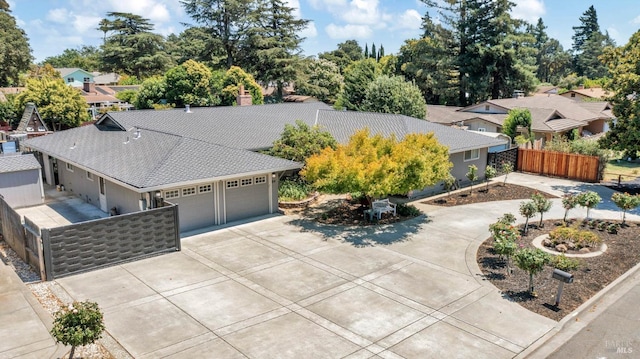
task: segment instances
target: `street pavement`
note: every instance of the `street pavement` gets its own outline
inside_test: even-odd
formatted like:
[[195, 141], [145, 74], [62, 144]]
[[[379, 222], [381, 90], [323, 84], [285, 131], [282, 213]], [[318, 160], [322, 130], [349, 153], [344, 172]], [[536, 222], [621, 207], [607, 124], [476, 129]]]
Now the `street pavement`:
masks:
[[[548, 355], [558, 349], [558, 355], [572, 356], [573, 348], [560, 346], [582, 339], [571, 325], [579, 317], [585, 325], [589, 319], [587, 307], [619, 302], [620, 295], [601, 296], [561, 322], [556, 322], [529, 311], [503, 297], [498, 289], [484, 279], [476, 262], [477, 247], [488, 237], [488, 225], [507, 212], [518, 214], [519, 200], [450, 207], [436, 207], [414, 202], [427, 216], [389, 226], [355, 227], [322, 226], [295, 216], [278, 216], [183, 238], [181, 252], [146, 259], [56, 280], [56, 287], [66, 298], [97, 301], [104, 311], [106, 326], [119, 357], [148, 358], [186, 358], [209, 357], [234, 358], [469, 358], [505, 358]], [[609, 200], [612, 191], [604, 187], [563, 180], [512, 173], [507, 181], [559, 195], [570, 191], [597, 190], [605, 200], [590, 216], [596, 218], [620, 218], [620, 214]], [[562, 218], [564, 212], [557, 198], [546, 218]], [[632, 301], [624, 301], [619, 309], [614, 305], [608, 306], [622, 316]], [[601, 340], [624, 341], [625, 336], [600, 336]], [[570, 212], [571, 217], [584, 217], [587, 211], [576, 209]], [[0, 358], [9, 357], [0, 343]], [[629, 220], [640, 220], [638, 213], [631, 213]], [[7, 325], [0, 321], [0, 336]], [[621, 281], [615, 292], [628, 281]]]

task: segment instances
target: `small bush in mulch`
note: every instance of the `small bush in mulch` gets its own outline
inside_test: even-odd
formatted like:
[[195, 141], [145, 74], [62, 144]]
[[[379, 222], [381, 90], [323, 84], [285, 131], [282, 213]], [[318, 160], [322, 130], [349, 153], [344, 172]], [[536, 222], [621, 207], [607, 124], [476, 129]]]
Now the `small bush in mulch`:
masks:
[[452, 206], [469, 204], [483, 202], [522, 199], [530, 199], [534, 194], [538, 193], [547, 198], [557, 198], [557, 197], [547, 193], [540, 192], [532, 188], [506, 183], [493, 183], [487, 189], [484, 185], [477, 186], [471, 194], [469, 190], [465, 190], [422, 202], [424, 204], [444, 206]]
[[[558, 255], [542, 272], [535, 276], [534, 283], [536, 298], [528, 293], [529, 274], [517, 268], [513, 269], [512, 275], [507, 274], [506, 263], [493, 249], [493, 239], [489, 238], [480, 247], [477, 253], [477, 261], [485, 279], [490, 281], [508, 297], [527, 309], [555, 320], [559, 320], [566, 316], [606, 286], [637, 264], [640, 260], [640, 223], [630, 222], [623, 226], [619, 221], [594, 221], [593, 226], [587, 221], [572, 221], [569, 225], [581, 231], [588, 231], [596, 236], [609, 247], [607, 251], [597, 257], [572, 259]], [[564, 226], [563, 221], [547, 220], [543, 228], [532, 224], [527, 234], [520, 239], [519, 246], [534, 248], [530, 242], [538, 236], [549, 233], [553, 230]], [[574, 274], [574, 283], [565, 284], [560, 305], [555, 307], [555, 298], [559, 284], [557, 280], [552, 279], [553, 265]], [[617, 231], [606, 230], [611, 226], [617, 227]], [[599, 229], [598, 223], [605, 223], [603, 229]]]

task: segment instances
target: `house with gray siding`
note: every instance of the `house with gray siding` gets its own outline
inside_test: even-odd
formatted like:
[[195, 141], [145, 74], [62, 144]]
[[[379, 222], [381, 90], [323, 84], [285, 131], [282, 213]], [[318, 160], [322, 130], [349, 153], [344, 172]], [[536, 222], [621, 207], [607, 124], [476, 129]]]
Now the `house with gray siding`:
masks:
[[44, 193], [41, 173], [41, 165], [33, 154], [12, 154], [10, 155], [0, 155], [0, 194], [11, 207], [16, 208], [32, 206], [44, 203]]
[[401, 115], [336, 111], [322, 102], [306, 102], [264, 105], [197, 108], [182, 110], [112, 112], [104, 115], [93, 125], [85, 126], [26, 141], [24, 145], [43, 154], [46, 183], [53, 185], [61, 184], [69, 191], [107, 212], [114, 208], [119, 214], [154, 208], [161, 200], [178, 204], [181, 231], [186, 231], [277, 212], [277, 194], [279, 179], [285, 172], [300, 169], [303, 164], [266, 155], [259, 152], [270, 148], [275, 140], [280, 137], [285, 125], [300, 120], [311, 126], [317, 125], [328, 131], [342, 144], [356, 131], [368, 127], [371, 133], [394, 134], [400, 138], [409, 133], [433, 133], [438, 140], [449, 148], [456, 178], [463, 179], [469, 164], [476, 164], [482, 177], [489, 147], [502, 144], [500, 140]]

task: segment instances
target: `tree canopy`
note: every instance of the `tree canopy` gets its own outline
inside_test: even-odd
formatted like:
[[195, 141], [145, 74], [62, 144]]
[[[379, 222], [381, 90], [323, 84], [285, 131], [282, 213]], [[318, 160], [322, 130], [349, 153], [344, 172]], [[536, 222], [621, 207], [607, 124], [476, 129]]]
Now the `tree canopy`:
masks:
[[433, 185], [447, 177], [452, 166], [450, 161], [447, 147], [438, 143], [433, 134], [410, 134], [401, 140], [392, 137], [386, 138], [378, 134], [371, 136], [368, 129], [363, 129], [354, 134], [346, 145], [338, 145], [336, 149], [326, 148], [321, 153], [310, 157], [301, 173], [305, 180], [320, 190], [329, 193], [346, 193], [361, 192], [370, 199], [384, 197], [394, 194], [406, 194], [411, 190], [420, 189]]
[[613, 93], [612, 102], [614, 103], [613, 112], [617, 120], [610, 123], [610, 130], [598, 141], [603, 147], [624, 152], [624, 157], [637, 158], [640, 147], [640, 103], [637, 98], [640, 93], [640, 68], [638, 68], [638, 59], [640, 59], [640, 31], [633, 34], [629, 41], [625, 46], [618, 48], [608, 48], [603, 56], [611, 75], [611, 80], [607, 86]]
[[213, 97], [211, 93], [212, 72], [203, 64], [193, 60], [187, 60], [186, 62], [171, 69], [165, 75], [165, 79], [167, 86], [167, 100], [182, 108], [184, 105], [205, 106], [213, 104]]
[[32, 59], [31, 50], [26, 34], [17, 24], [15, 18], [11, 15], [8, 3], [4, 0], [0, 0], [0, 87], [14, 86], [18, 85], [20, 73], [28, 70]]
[[402, 76], [390, 76], [383, 75], [377, 77], [370, 83], [365, 92], [365, 97], [363, 101], [362, 110], [366, 111], [396, 114], [401, 114], [421, 119], [425, 119], [426, 115], [426, 103], [420, 91], [416, 85], [406, 81]]
[[83, 122], [89, 120], [89, 115], [87, 111], [87, 104], [78, 90], [66, 84], [62, 78], [58, 77], [45, 77], [38, 78], [28, 78], [27, 83], [26, 90], [18, 94], [15, 99], [19, 111], [23, 112], [27, 102], [31, 102], [35, 104], [41, 116], [46, 122], [50, 129], [60, 130], [79, 126]]
[[508, 115], [504, 122], [502, 132], [506, 135], [510, 137], [513, 142], [518, 133], [518, 127], [522, 127], [526, 128], [528, 132], [527, 135], [531, 137], [531, 130], [532, 118], [529, 109], [524, 109], [516, 108], [509, 111]]
[[336, 103], [336, 108], [343, 108], [349, 110], [359, 111], [363, 110], [364, 102], [366, 91], [370, 83], [375, 79], [378, 74], [378, 70], [376, 61], [372, 59], [365, 59], [352, 62], [344, 71], [344, 85]]
[[295, 126], [290, 124], [286, 124], [283, 132], [280, 138], [273, 143], [273, 147], [269, 151], [269, 155], [300, 162], [305, 162], [310, 156], [318, 154], [325, 148], [329, 148], [336, 149], [337, 143], [331, 134], [317, 126], [312, 127], [297, 119]]
[[221, 104], [226, 106], [235, 104], [239, 91], [239, 85], [242, 84], [246, 90], [251, 94], [252, 100], [252, 104], [263, 104], [264, 102], [261, 86], [255, 81], [252, 75], [246, 72], [238, 66], [233, 66], [225, 72], [222, 82]]
[[301, 61], [297, 78], [295, 85], [296, 93], [302, 95], [312, 96], [323, 102], [331, 104], [335, 103], [336, 99], [342, 88], [344, 82], [344, 78], [340, 73], [338, 66], [329, 60], [309, 58]]

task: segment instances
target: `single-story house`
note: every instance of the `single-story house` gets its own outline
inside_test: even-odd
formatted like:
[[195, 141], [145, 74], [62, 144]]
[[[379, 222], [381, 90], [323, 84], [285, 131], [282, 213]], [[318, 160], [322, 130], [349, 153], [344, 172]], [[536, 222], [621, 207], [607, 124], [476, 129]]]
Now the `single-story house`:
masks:
[[300, 120], [311, 126], [315, 124], [327, 130], [342, 144], [357, 130], [368, 127], [372, 133], [393, 134], [400, 137], [413, 132], [433, 132], [438, 140], [449, 148], [455, 178], [463, 179], [469, 165], [476, 164], [482, 178], [487, 161], [487, 149], [504, 141], [401, 115], [336, 111], [322, 102], [305, 102], [264, 105], [197, 108], [182, 110], [110, 112], [102, 116], [95, 124], [58, 132], [52, 135], [26, 141], [25, 146], [43, 154], [45, 178], [48, 184], [61, 184], [70, 191], [101, 208], [105, 212], [115, 207], [120, 214], [153, 208], [160, 200], [178, 204], [181, 231], [185, 231], [239, 220], [277, 211], [277, 191], [280, 176], [287, 171], [300, 169], [303, 164], [266, 155], [258, 152], [270, 148], [275, 140], [280, 137], [285, 125]]
[[13, 154], [9, 155], [0, 155], [0, 194], [8, 204], [14, 208], [24, 207], [42, 204], [44, 201], [44, 193], [41, 172], [41, 165], [33, 154]]
[[532, 117], [532, 131], [536, 139], [550, 140], [554, 134], [564, 134], [575, 129], [579, 130], [581, 134], [586, 135], [599, 134], [608, 130], [608, 122], [614, 119], [611, 109], [611, 105], [606, 101], [592, 102], [575, 101], [562, 96], [552, 94], [523, 97], [489, 100], [462, 108], [460, 107], [429, 105], [427, 109], [427, 120], [433, 122], [451, 126], [463, 126], [470, 130], [492, 132], [500, 132], [510, 109], [522, 108], [530, 110]]

